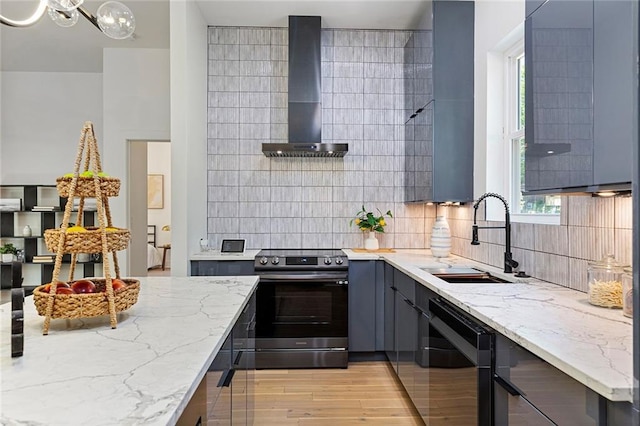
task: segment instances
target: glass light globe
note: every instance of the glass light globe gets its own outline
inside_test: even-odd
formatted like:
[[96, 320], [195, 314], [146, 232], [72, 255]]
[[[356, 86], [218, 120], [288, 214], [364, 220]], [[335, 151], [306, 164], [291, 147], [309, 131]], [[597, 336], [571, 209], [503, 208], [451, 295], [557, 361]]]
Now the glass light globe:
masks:
[[97, 20], [99, 28], [108, 36], [115, 39], [124, 39], [129, 37], [135, 32], [135, 19], [133, 14], [129, 8], [120, 2], [114, 1], [107, 1], [100, 6], [97, 11]]
[[74, 10], [82, 4], [85, 0], [48, 0], [48, 6], [53, 9], [61, 11], [69, 11]]
[[[65, 27], [70, 27], [76, 24], [79, 18], [79, 12], [75, 9], [71, 11], [66, 11], [63, 13], [57, 10], [48, 7], [48, 13], [50, 17], [58, 26]], [[65, 16], [66, 13], [69, 17]]]

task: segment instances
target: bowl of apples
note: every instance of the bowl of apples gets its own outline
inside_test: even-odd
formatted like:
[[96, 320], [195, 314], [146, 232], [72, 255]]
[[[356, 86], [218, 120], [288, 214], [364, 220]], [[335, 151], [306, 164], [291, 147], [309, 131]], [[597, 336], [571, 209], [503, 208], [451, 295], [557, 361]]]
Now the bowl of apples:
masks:
[[[74, 194], [75, 196], [84, 197], [96, 197], [96, 191], [95, 178], [97, 178], [102, 196], [110, 197], [114, 197], [118, 196], [120, 187], [120, 179], [112, 177], [101, 171], [96, 173], [88, 170], [78, 174]], [[69, 173], [56, 179], [56, 184], [58, 192], [61, 197], [69, 197], [71, 190], [71, 185], [75, 177], [75, 173]]]
[[[55, 295], [51, 293], [53, 285], [49, 283], [35, 288], [33, 292], [34, 302], [38, 314], [42, 316], [46, 315], [48, 301], [50, 297], [54, 297], [53, 310], [50, 318], [64, 318], [68, 319], [109, 315], [109, 305], [107, 293], [107, 282], [105, 278], [96, 278], [88, 279], [84, 278], [67, 283], [63, 282], [57, 282]], [[140, 282], [134, 279], [126, 278], [112, 278], [111, 282], [114, 298], [116, 312], [120, 312], [130, 308], [137, 302], [140, 286]]]

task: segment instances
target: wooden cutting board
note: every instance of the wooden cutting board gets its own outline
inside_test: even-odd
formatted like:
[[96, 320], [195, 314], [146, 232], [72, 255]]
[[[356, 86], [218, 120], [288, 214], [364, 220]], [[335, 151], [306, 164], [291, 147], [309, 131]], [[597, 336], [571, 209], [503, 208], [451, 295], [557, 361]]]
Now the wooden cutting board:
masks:
[[393, 253], [397, 252], [394, 249], [390, 248], [382, 248], [374, 250], [369, 250], [362, 248], [354, 248], [351, 250], [357, 253]]

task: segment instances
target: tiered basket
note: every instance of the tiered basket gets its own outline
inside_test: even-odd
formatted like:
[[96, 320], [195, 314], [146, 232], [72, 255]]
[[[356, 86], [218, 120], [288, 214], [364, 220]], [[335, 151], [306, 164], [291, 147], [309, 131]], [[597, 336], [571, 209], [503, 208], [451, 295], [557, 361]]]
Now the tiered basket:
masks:
[[[111, 275], [109, 253], [113, 260], [116, 278], [121, 279], [116, 252], [127, 248], [131, 233], [126, 229], [113, 227], [110, 213], [108, 197], [119, 196], [120, 180], [103, 174], [92, 123], [86, 122], [81, 133], [73, 176], [57, 178], [57, 188], [60, 196], [68, 198], [60, 228], [44, 230], [45, 244], [49, 250], [56, 253], [56, 257], [52, 280], [49, 286], [49, 291], [45, 292], [45, 286], [39, 286], [33, 291], [35, 305], [39, 315], [45, 316], [43, 334], [48, 334], [51, 318], [77, 318], [109, 315], [111, 328], [116, 328], [117, 322], [116, 313], [128, 309], [137, 302], [140, 284], [138, 280], [130, 279], [123, 279], [124, 287], [114, 292]], [[72, 254], [69, 281], [73, 281], [78, 253], [102, 253], [104, 278], [92, 279], [96, 287], [96, 293], [74, 294], [56, 294], [62, 262], [63, 254]], [[69, 227], [75, 198], [79, 198], [76, 225], [81, 227], [83, 223], [84, 207], [85, 198], [95, 198], [96, 202], [99, 227], [86, 227], [80, 232], [70, 232]], [[92, 177], [84, 176], [86, 172], [92, 172]], [[84, 158], [83, 170], [79, 169]]]

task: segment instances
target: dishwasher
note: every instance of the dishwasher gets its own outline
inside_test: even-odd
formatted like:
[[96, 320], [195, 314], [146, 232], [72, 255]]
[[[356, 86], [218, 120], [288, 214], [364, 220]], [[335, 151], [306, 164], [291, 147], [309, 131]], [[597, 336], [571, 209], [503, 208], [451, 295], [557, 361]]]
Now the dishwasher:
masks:
[[[429, 410], [426, 420], [427, 424], [440, 425], [465, 426], [473, 425], [488, 426], [493, 424], [493, 350], [495, 338], [494, 332], [442, 298], [438, 297], [429, 300], [429, 324], [428, 349], [425, 354], [425, 365], [428, 376], [428, 390], [427, 394]], [[447, 356], [443, 358], [442, 351], [435, 347], [446, 348]]]

